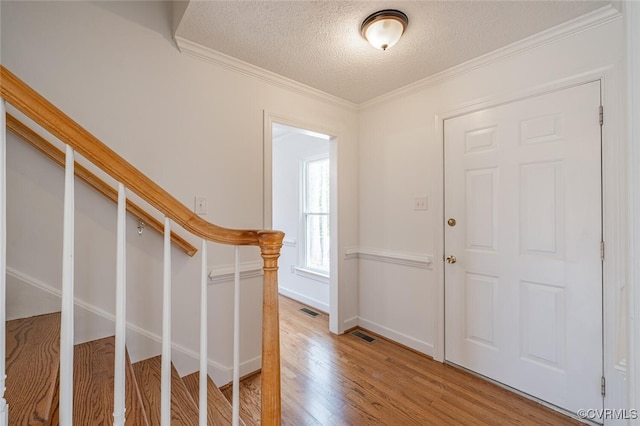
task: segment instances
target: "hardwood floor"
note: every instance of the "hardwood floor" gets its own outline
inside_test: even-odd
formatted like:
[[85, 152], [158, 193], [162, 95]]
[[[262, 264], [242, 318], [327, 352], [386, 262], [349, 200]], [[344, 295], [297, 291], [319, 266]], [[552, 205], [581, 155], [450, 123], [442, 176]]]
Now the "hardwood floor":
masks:
[[[108, 337], [74, 346], [74, 389], [73, 419], [82, 419], [82, 424], [103, 425], [113, 424], [114, 398], [113, 390], [114, 384], [115, 337]], [[133, 426], [139, 426], [150, 425], [141, 401], [138, 388], [127, 353], [125, 371], [126, 376], [125, 385], [126, 425]]]
[[[57, 392], [56, 381], [59, 368], [59, 356], [60, 316], [59, 312], [54, 314], [43, 315], [9, 321], [6, 324], [6, 365], [7, 375], [5, 395], [10, 408], [12, 424], [21, 425], [30, 425], [47, 424], [54, 414], [52, 408], [51, 402]], [[24, 344], [27, 340], [31, 344]]]
[[[157, 356], [133, 364], [133, 370], [140, 388], [143, 405], [151, 425], [161, 425], [161, 356]], [[171, 368], [171, 424], [181, 426], [192, 426], [198, 424], [198, 414], [197, 407], [185, 385], [172, 363]]]
[[[426, 425], [439, 424], [492, 425], [504, 424], [573, 425], [581, 423], [474, 376], [382, 339], [369, 344], [349, 334], [336, 336], [328, 332], [328, 316], [323, 313], [314, 318], [298, 311], [303, 305], [282, 296], [280, 300], [282, 379], [282, 425]], [[241, 414], [248, 425], [259, 424], [259, 415], [253, 407], [259, 406], [259, 374], [243, 381], [241, 388]], [[223, 392], [230, 401], [232, 391], [229, 387]]]
[[[232, 424], [232, 407], [213, 382], [209, 376], [207, 383], [208, 415], [208, 425], [217, 426]], [[182, 379], [194, 402], [199, 408], [199, 372], [195, 372], [191, 374], [182, 378]], [[241, 418], [240, 425], [244, 425]]]

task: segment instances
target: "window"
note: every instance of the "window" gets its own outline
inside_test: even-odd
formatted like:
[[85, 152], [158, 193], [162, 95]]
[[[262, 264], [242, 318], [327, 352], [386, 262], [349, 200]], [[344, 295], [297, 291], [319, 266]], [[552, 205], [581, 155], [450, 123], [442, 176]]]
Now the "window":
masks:
[[304, 163], [303, 223], [304, 229], [304, 267], [324, 274], [329, 275], [330, 249], [329, 213], [330, 179], [329, 161], [327, 157], [309, 160]]

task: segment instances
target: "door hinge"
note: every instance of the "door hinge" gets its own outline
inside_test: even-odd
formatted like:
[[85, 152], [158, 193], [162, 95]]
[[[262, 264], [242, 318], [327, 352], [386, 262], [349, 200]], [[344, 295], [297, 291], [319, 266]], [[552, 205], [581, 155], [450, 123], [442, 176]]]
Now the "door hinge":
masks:
[[601, 241], [600, 248], [600, 250], [601, 260], [604, 261], [605, 251], [605, 246], [604, 241]]
[[602, 127], [604, 119], [603, 105], [599, 106], [599, 123]]
[[606, 383], [605, 378], [603, 375], [601, 378], [601, 395], [604, 397], [606, 393]]

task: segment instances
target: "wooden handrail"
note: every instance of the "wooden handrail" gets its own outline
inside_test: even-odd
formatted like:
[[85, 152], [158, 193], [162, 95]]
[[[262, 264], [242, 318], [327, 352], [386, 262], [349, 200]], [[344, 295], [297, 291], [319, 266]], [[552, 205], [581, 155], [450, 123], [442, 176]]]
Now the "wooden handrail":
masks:
[[281, 231], [261, 230], [240, 230], [221, 227], [208, 222], [200, 217], [69, 117], [8, 70], [0, 64], [0, 97], [109, 175], [189, 232], [206, 240], [226, 245], [250, 245], [259, 246], [264, 265], [262, 349], [261, 408], [261, 425], [266, 426], [281, 425], [280, 365], [277, 263], [284, 235]]
[[204, 220], [107, 146], [4, 67], [0, 65], [0, 93], [1, 97], [50, 133], [68, 145], [117, 181], [122, 183], [140, 197], [191, 233], [207, 240], [228, 245], [250, 245], [261, 246], [260, 235], [274, 233], [283, 237], [283, 233], [276, 231], [240, 230], [221, 227]]
[[[7, 115], [7, 127], [10, 131], [35, 148], [59, 165], [64, 167], [65, 163], [65, 153], [56, 147], [9, 113]], [[76, 176], [114, 202], [117, 203], [118, 199], [117, 191], [112, 187], [76, 161], [74, 169]], [[154, 217], [149, 214], [141, 207], [130, 200], [127, 200], [127, 211], [140, 220], [146, 225], [161, 234], [165, 233], [163, 224]], [[188, 255], [192, 257], [197, 253], [197, 248], [172, 230], [171, 235], [171, 239], [174, 244], [179, 247]]]

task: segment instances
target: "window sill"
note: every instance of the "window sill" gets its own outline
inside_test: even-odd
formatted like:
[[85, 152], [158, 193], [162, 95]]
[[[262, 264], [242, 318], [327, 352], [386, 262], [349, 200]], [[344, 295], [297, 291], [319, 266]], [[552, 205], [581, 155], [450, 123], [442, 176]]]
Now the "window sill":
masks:
[[295, 273], [300, 276], [305, 278], [310, 279], [324, 283], [329, 285], [330, 276], [321, 272], [305, 268], [299, 267], [294, 267]]

